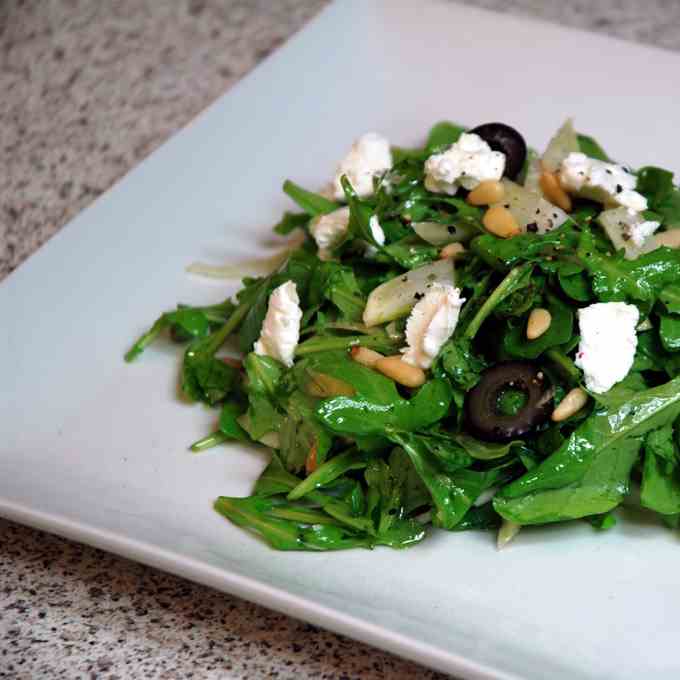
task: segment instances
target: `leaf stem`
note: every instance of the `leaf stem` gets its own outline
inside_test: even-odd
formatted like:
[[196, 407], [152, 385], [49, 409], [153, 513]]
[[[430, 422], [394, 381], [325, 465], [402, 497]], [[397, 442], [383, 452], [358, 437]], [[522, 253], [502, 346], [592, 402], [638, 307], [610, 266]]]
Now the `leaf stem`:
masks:
[[525, 264], [511, 270], [499, 284], [477, 312], [468, 325], [463, 334], [464, 339], [472, 340], [475, 336], [482, 324], [491, 313], [496, 306], [510, 293], [522, 278], [524, 276], [533, 269], [533, 264]]
[[231, 440], [229, 437], [220, 431], [216, 431], [195, 442], [190, 447], [191, 452], [201, 452]]

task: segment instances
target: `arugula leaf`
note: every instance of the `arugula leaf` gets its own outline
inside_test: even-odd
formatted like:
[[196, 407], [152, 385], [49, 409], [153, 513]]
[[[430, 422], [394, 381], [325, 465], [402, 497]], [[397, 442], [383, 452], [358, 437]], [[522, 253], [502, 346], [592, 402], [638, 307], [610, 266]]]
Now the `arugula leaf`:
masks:
[[368, 462], [366, 456], [353, 449], [352, 449], [332, 458], [319, 467], [287, 494], [288, 500], [298, 500], [310, 492], [323, 486], [343, 475], [348, 471], [365, 468]]
[[238, 422], [237, 418], [243, 413], [243, 408], [240, 403], [231, 401], [224, 404], [220, 413], [219, 424], [219, 431], [230, 439], [244, 441], [248, 441], [248, 435]]
[[215, 503], [215, 509], [221, 514], [238, 526], [255, 532], [261, 535], [271, 547], [281, 550], [334, 550], [360, 547], [371, 548], [378, 543], [378, 539], [365, 535], [359, 535], [353, 530], [340, 526], [334, 526], [320, 523], [316, 514], [309, 518], [309, 511], [305, 509], [304, 522], [281, 519], [281, 513], [277, 511], [277, 504], [273, 499], [255, 496], [244, 498], [219, 497]]
[[602, 407], [585, 420], [559, 449], [537, 467], [503, 488], [494, 499], [494, 507], [504, 518], [522, 524], [535, 524], [573, 519], [606, 512], [617, 506], [628, 491], [630, 471], [638, 456], [643, 435], [676, 419], [680, 413], [680, 379], [676, 378], [665, 384], [636, 394], [619, 404]]
[[363, 311], [366, 305], [366, 301], [360, 290], [352, 268], [343, 267], [333, 263], [328, 264], [335, 264], [323, 287], [323, 295], [336, 306], [342, 314], [342, 318], [351, 321], [361, 321]]
[[642, 255], [635, 260], [625, 260], [621, 253], [610, 257], [597, 252], [592, 233], [588, 230], [584, 230], [581, 235], [578, 250], [578, 257], [591, 276], [593, 291], [600, 301], [620, 301], [628, 298], [642, 302], [655, 300], [665, 287], [680, 280], [680, 252], [663, 247]]
[[593, 299], [593, 294], [588, 276], [581, 266], [575, 266], [570, 263], [559, 267], [558, 274], [558, 279], [561, 289], [571, 298], [579, 302], [589, 302]]
[[192, 307], [181, 305], [174, 311], [164, 313], [154, 323], [133, 345], [124, 356], [126, 363], [134, 360], [164, 331], [169, 330], [172, 338], [180, 341], [204, 338], [209, 334], [214, 325], [224, 323], [234, 310], [234, 304], [228, 300], [220, 304], [204, 307]]
[[433, 524], [445, 529], [453, 529], [459, 524], [474, 502], [484, 490], [494, 485], [499, 477], [499, 472], [494, 470], [482, 472], [465, 469], [453, 473], [447, 474], [427, 446], [424, 439], [413, 434], [391, 430], [387, 433], [392, 441], [401, 446], [411, 460], [422, 481], [430, 492], [435, 508]]
[[498, 285], [469, 322], [462, 333], [462, 337], [467, 340], [473, 340], [482, 324], [486, 319], [505, 298], [526, 287], [530, 284], [533, 268], [533, 264], [524, 264], [511, 270]]
[[425, 146], [429, 154], [434, 152], [434, 150], [449, 146], [456, 143], [466, 128], [458, 124], [448, 121], [441, 121], [433, 126], [429, 132]]
[[559, 227], [544, 234], [530, 233], [521, 234], [510, 239], [502, 239], [486, 233], [473, 239], [470, 245], [472, 252], [480, 257], [487, 265], [496, 270], [504, 272], [525, 262], [531, 262], [539, 264], [546, 270], [551, 262], [547, 258], [556, 256], [563, 252], [570, 252], [574, 250], [578, 242], [578, 235], [572, 222], [568, 221]]
[[488, 366], [487, 362], [473, 350], [471, 340], [461, 337], [454, 337], [446, 343], [440, 353], [438, 360], [443, 370], [451, 379], [456, 386], [465, 391], [469, 390], [476, 385], [479, 380], [481, 372]]
[[571, 339], [573, 330], [573, 314], [572, 309], [550, 294], [547, 307], [551, 315], [551, 321], [548, 330], [539, 337], [533, 340], [526, 340], [526, 318], [517, 323], [511, 323], [508, 330], [503, 339], [503, 345], [505, 350], [510, 356], [518, 358], [535, 359], [548, 349], [566, 343]]
[[522, 441], [513, 441], [506, 443], [495, 443], [480, 441], [469, 435], [462, 433], [455, 437], [456, 442], [474, 459], [481, 460], [492, 460], [504, 457], [511, 453], [512, 449], [523, 446]]
[[664, 169], [652, 166], [647, 166], [640, 169], [637, 174], [637, 190], [648, 198], [649, 208], [660, 216], [663, 224], [670, 228], [680, 226], [680, 189], [673, 184], [673, 173]]
[[224, 400], [235, 385], [239, 373], [235, 368], [216, 358], [204, 348], [211, 348], [205, 340], [191, 345], [185, 355], [182, 372], [182, 392], [193, 401], [203, 401], [210, 405], [214, 405]]
[[273, 231], [278, 234], [284, 236], [289, 234], [297, 228], [304, 228], [308, 226], [310, 219], [309, 213], [299, 213], [285, 212], [281, 220], [273, 227]]
[[660, 315], [659, 334], [663, 347], [670, 352], [680, 351], [680, 317], [665, 314]]
[[290, 395], [285, 403], [285, 409], [286, 415], [279, 430], [280, 438], [280, 457], [284, 461], [286, 468], [294, 472], [300, 471], [306, 464], [313, 451], [314, 464], [322, 465], [332, 444], [332, 437], [321, 425], [315, 417], [315, 411], [318, 400], [307, 395], [297, 389]]
[[580, 151], [586, 155], [586, 156], [607, 162], [612, 162], [600, 145], [593, 137], [583, 134], [577, 134], [577, 138]]
[[306, 190], [296, 184], [290, 180], [286, 180], [283, 185], [283, 190], [307, 215], [314, 217], [332, 212], [340, 207], [339, 204], [320, 195]]
[[640, 499], [642, 505], [662, 514], [669, 515], [680, 513], [680, 461], [672, 425], [667, 425], [648, 434], [644, 444], [645, 454], [642, 476]]
[[439, 256], [440, 248], [424, 242], [417, 237], [409, 236], [385, 247], [384, 251], [402, 267], [405, 269], [415, 269], [436, 260]]
[[441, 419], [448, 413], [452, 396], [449, 384], [444, 379], [434, 379], [424, 384], [409, 401], [399, 396], [393, 383], [394, 394], [390, 400], [377, 400], [359, 392], [355, 397], [340, 396], [322, 401], [317, 410], [317, 416], [326, 427], [337, 433], [363, 435], [381, 434], [389, 427], [397, 427], [409, 431], [424, 428]]
[[680, 314], [680, 284], [672, 284], [663, 288], [659, 294], [659, 300], [666, 308], [668, 312], [675, 314]]
[[455, 531], [480, 530], [496, 530], [502, 525], [502, 519], [495, 510], [492, 503], [487, 503], [479, 507], [474, 506], [470, 508], [460, 521], [453, 529]]

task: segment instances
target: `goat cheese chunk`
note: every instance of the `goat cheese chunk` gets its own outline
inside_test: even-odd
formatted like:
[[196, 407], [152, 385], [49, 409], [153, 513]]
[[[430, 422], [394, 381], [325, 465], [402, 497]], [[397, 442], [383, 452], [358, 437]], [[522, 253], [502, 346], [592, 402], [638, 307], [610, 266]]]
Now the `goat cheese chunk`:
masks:
[[268, 356], [277, 360], [289, 367], [293, 365], [295, 351], [298, 344], [302, 315], [295, 283], [289, 280], [282, 284], [272, 291], [269, 298], [267, 311], [259, 338], [254, 347], [255, 354], [262, 356]]
[[458, 140], [445, 151], [431, 155], [425, 162], [425, 188], [432, 192], [452, 195], [456, 194], [460, 186], [468, 190], [474, 189], [480, 182], [488, 180], [498, 180], [502, 177], [505, 167], [505, 155], [497, 151], [493, 151], [486, 141], [474, 133], [463, 133]]
[[428, 370], [444, 344], [452, 335], [457, 324], [461, 308], [465, 300], [460, 297], [460, 289], [448, 284], [432, 283], [423, 298], [419, 300], [412, 310], [406, 325], [406, 339], [409, 346], [401, 350], [404, 361], [412, 365]]
[[366, 197], [372, 195], [374, 190], [373, 179], [391, 169], [393, 161], [389, 141], [378, 133], [370, 132], [365, 134], [355, 141], [346, 157], [339, 163], [333, 183], [333, 198], [341, 201], [345, 200], [345, 195], [340, 181], [342, 176], [346, 175], [350, 183], [359, 197]]
[[648, 220], [650, 221], [640, 219], [638, 214], [629, 210], [630, 221], [624, 225], [623, 238], [627, 236], [638, 248], [642, 248], [645, 244], [648, 238], [653, 235], [660, 226], [660, 222]]
[[581, 338], [576, 357], [575, 364], [584, 371], [585, 381], [587, 389], [594, 393], [604, 393], [626, 377], [632, 365], [637, 345], [636, 327], [639, 319], [639, 309], [635, 306], [620, 302], [596, 303], [578, 310], [578, 319]]
[[312, 235], [318, 247], [318, 253], [319, 259], [326, 261], [332, 258], [331, 252], [333, 248], [339, 244], [347, 231], [350, 217], [350, 212], [348, 207], [343, 207], [326, 214], [318, 216], [311, 220], [309, 228]]
[[624, 167], [614, 163], [610, 163], [591, 158], [580, 152], [572, 152], [561, 163], [559, 173], [560, 182], [564, 189], [580, 197], [597, 201], [607, 205], [620, 205], [636, 212], [641, 212], [647, 209], [647, 199], [635, 190], [637, 178]]

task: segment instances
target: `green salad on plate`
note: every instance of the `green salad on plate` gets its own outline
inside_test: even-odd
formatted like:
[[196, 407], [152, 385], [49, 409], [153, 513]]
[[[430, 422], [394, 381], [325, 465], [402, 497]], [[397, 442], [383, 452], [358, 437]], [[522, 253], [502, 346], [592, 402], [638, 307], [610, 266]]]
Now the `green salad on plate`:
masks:
[[[503, 123], [487, 123], [468, 129], [446, 121], [433, 126], [422, 148], [396, 148], [382, 135], [367, 132], [354, 143], [327, 186], [315, 193], [287, 180], [282, 188], [298, 208], [283, 215], [274, 232], [291, 238], [280, 258], [251, 264], [264, 275], [245, 278], [236, 298], [201, 307], [181, 305], [162, 315], [125, 355], [132, 362], [161, 333], [184, 345], [180, 388], [187, 400], [215, 408], [215, 429], [190, 447], [194, 452], [245, 441], [269, 447], [272, 457], [247, 498], [216, 498], [215, 509], [235, 524], [261, 536], [272, 547], [284, 550], [330, 550], [374, 546], [408, 547], [424, 539], [432, 527], [451, 531], [494, 530], [501, 547], [524, 526], [584, 519], [600, 530], [616, 524], [612, 511], [627, 498], [675, 530], [680, 524], [680, 192], [670, 171], [657, 167], [631, 168], [611, 159], [595, 139], [576, 132], [568, 119], [540, 154], [528, 148], [519, 131]], [[233, 276], [233, 270], [197, 265], [192, 270], [211, 275]]]

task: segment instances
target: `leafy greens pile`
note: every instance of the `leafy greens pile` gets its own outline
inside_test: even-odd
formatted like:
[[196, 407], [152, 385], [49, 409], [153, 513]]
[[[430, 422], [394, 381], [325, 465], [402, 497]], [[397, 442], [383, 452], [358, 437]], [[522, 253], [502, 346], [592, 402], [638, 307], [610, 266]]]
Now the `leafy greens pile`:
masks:
[[[185, 345], [180, 386], [186, 399], [219, 409], [215, 431], [193, 445], [195, 451], [232, 441], [264, 443], [272, 448], [271, 460], [248, 498], [220, 497], [214, 507], [234, 523], [259, 534], [275, 549], [324, 550], [384, 545], [400, 549], [422, 540], [429, 526], [455, 531], [548, 523], [582, 518], [603, 529], [615, 523], [611, 513], [638, 484], [641, 504], [677, 529], [680, 516], [680, 252], [663, 246], [630, 261], [615, 249], [596, 221], [603, 206], [586, 200], [577, 201], [565, 224], [544, 234], [527, 232], [503, 241], [482, 227], [483, 210], [458, 197], [432, 193], [424, 187], [424, 162], [430, 154], [455, 142], [464, 129], [449, 122], [433, 127], [423, 149], [393, 149], [394, 167], [377, 181], [371, 197], [359, 199], [345, 177], [343, 183], [350, 212], [349, 228], [330, 261], [321, 261], [309, 232], [310, 219], [336, 210], [341, 205], [287, 181], [283, 189], [301, 211], [286, 213], [274, 230], [282, 236], [301, 229], [307, 238], [279, 270], [266, 277], [246, 278], [235, 299], [204, 307], [181, 306], [162, 315], [128, 352], [126, 359], [133, 360], [162, 332]], [[523, 438], [500, 444], [478, 440], [466, 430], [465, 397], [487, 367], [508, 359], [530, 360], [540, 366], [554, 387], [556, 404], [583, 379], [572, 358], [579, 342], [576, 309], [598, 301], [625, 301], [639, 307], [638, 347], [633, 368], [626, 378], [566, 421], [545, 423]], [[420, 389], [406, 389], [382, 374], [352, 360], [348, 350], [359, 345], [393, 356], [404, 346], [404, 318], [367, 328], [361, 319], [370, 292], [384, 282], [439, 259], [441, 247], [421, 238], [411, 225], [424, 222], [444, 226], [452, 241], [466, 242], [466, 250], [455, 262], [456, 283], [466, 299], [454, 335], [447, 341]], [[295, 282], [304, 314], [293, 367], [251, 351], [259, 336], [271, 291], [285, 281]], [[648, 166], [637, 171], [638, 189], [649, 201], [646, 218], [661, 221], [662, 230], [680, 226], [680, 192], [667, 170]], [[553, 319], [548, 332], [533, 341], [525, 338], [528, 313], [535, 307], [548, 308]], [[218, 354], [227, 339], [237, 338], [244, 360], [226, 360]], [[591, 157], [607, 159], [594, 139], [579, 135], [579, 148]], [[387, 240], [376, 242], [368, 220], [376, 214]], [[510, 394], [503, 409], [517, 409]]]

